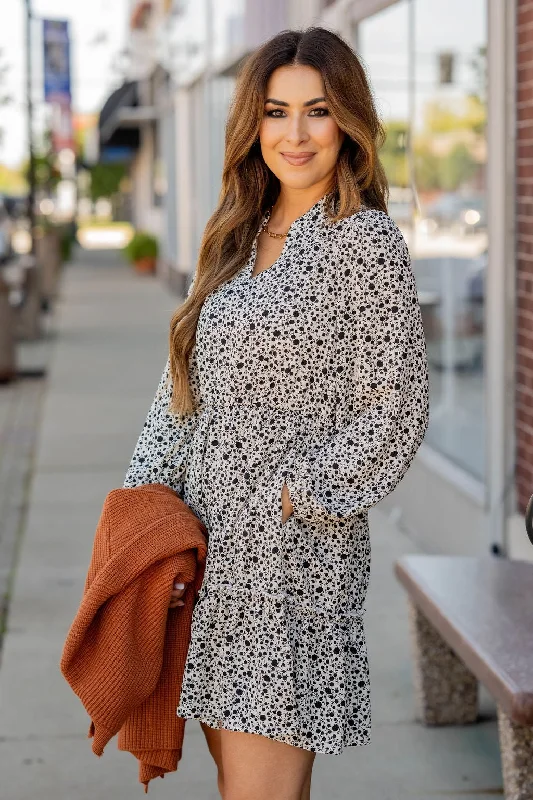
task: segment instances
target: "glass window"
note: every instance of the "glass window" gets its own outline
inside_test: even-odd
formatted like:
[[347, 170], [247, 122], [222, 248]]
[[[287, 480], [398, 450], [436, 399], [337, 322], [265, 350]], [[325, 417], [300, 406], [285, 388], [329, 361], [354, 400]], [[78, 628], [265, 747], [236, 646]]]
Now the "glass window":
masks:
[[404, 0], [362, 23], [357, 30], [357, 48], [365, 66], [370, 83], [373, 88], [378, 111], [385, 125], [387, 138], [380, 154], [388, 178], [390, 189], [389, 213], [397, 221], [406, 237], [410, 238], [410, 228], [412, 224], [412, 194], [409, 167], [408, 138], [410, 110], [409, 81], [409, 16], [408, 3]]
[[407, 236], [415, 270], [426, 335], [430, 371], [431, 413], [426, 442], [479, 479], [484, 479], [484, 291], [488, 252], [486, 217], [486, 170], [487, 152], [486, 129], [486, 53], [487, 35], [486, 0], [404, 0], [359, 24], [358, 46], [365, 63], [387, 131], [387, 141], [381, 154], [391, 188], [389, 211]]

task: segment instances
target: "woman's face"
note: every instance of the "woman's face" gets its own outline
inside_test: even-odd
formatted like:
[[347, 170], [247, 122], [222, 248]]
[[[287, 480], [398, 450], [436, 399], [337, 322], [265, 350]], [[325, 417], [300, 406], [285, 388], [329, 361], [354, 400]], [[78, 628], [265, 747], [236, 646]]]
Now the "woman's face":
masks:
[[271, 75], [267, 85], [264, 113], [259, 132], [262, 155], [266, 164], [281, 182], [290, 188], [305, 189], [323, 181], [327, 182], [334, 172], [338, 154], [345, 134], [329, 114], [322, 77], [319, 71], [310, 66], [280, 66]]

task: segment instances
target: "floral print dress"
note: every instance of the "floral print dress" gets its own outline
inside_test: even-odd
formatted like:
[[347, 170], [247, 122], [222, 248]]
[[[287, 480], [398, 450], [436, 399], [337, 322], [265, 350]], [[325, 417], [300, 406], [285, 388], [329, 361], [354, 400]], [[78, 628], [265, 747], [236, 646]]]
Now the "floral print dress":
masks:
[[[369, 671], [363, 620], [370, 569], [368, 510], [394, 488], [405, 473], [424, 436], [429, 412], [426, 356], [420, 311], [407, 245], [395, 222], [382, 211], [366, 208], [332, 225], [326, 218], [324, 196], [291, 225], [279, 258], [267, 269], [252, 277], [257, 250], [256, 238], [249, 259], [239, 272], [209, 295], [202, 306], [190, 366], [190, 384], [199, 406], [189, 415], [174, 415], [167, 410], [171, 394], [167, 363], [126, 474], [125, 488], [155, 481], [171, 486], [208, 527], [208, 555], [203, 583], [194, 608], [191, 637], [177, 715], [205, 721], [210, 726], [258, 734], [316, 752], [339, 755], [345, 746], [369, 743], [371, 720]], [[283, 483], [287, 485], [295, 512], [283, 523], [281, 498]]]

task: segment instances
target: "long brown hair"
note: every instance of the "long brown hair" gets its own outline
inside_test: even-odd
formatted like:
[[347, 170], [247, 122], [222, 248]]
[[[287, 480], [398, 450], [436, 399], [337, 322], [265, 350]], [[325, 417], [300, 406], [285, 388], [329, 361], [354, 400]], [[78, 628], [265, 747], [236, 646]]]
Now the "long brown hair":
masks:
[[313, 67], [321, 73], [330, 114], [346, 135], [338, 155], [336, 171], [326, 212], [330, 221], [335, 222], [358, 211], [362, 202], [368, 207], [387, 211], [388, 187], [378, 152], [385, 139], [384, 129], [376, 111], [372, 93], [363, 66], [350, 46], [335, 33], [321, 27], [311, 27], [304, 30], [284, 30], [271, 38], [248, 57], [238, 75], [225, 130], [225, 152], [218, 206], [206, 224], [201, 242], [194, 280], [187, 298], [174, 313], [170, 326], [170, 375], [173, 382], [171, 409], [176, 413], [186, 414], [194, 410], [194, 401], [189, 382], [189, 357], [194, 345], [198, 319], [203, 302], [210, 293], [237, 273], [249, 257], [256, 233], [266, 210], [274, 205], [280, 192], [280, 181], [265, 164], [260, 151], [258, 134], [263, 116], [268, 81], [275, 68], [288, 65], [303, 65]]

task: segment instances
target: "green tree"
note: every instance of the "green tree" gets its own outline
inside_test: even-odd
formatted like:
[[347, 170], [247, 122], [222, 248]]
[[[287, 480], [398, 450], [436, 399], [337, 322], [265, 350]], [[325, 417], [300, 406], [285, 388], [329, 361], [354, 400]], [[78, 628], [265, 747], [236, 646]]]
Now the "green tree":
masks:
[[477, 134], [483, 134], [486, 124], [486, 106], [477, 95], [472, 94], [462, 97], [453, 107], [450, 102], [439, 99], [426, 102], [424, 110], [424, 131], [431, 134], [455, 133], [459, 131], [471, 131]]
[[445, 157], [439, 160], [439, 179], [440, 187], [447, 191], [456, 190], [462, 185], [468, 184], [468, 181], [475, 175], [479, 168], [479, 163], [474, 159], [470, 150], [464, 143], [460, 142], [453, 147]]
[[472, 93], [454, 100], [439, 99], [427, 101], [423, 111], [423, 124], [414, 141], [414, 158], [416, 182], [419, 189], [425, 191], [441, 190], [454, 191], [467, 184], [482, 166], [486, 121], [486, 106], [477, 94]]
[[408, 126], [406, 122], [402, 120], [394, 120], [387, 123], [386, 128], [386, 139], [379, 153], [381, 161], [386, 172], [390, 184], [395, 186], [404, 187], [408, 186], [408, 165], [407, 154]]
[[120, 183], [127, 173], [126, 165], [120, 163], [114, 164], [108, 164], [98, 163], [90, 168], [91, 181], [90, 192], [93, 202], [101, 198], [112, 198], [120, 189]]
[[[57, 158], [52, 146], [52, 133], [50, 129], [46, 129], [44, 133], [40, 145], [37, 146], [34, 156], [35, 168], [35, 179], [37, 188], [46, 190], [47, 194], [51, 194], [62, 177], [56, 163]], [[25, 177], [29, 182], [29, 162], [26, 162], [23, 172]]]
[[457, 142], [444, 154], [436, 154], [426, 142], [419, 142], [415, 150], [415, 169], [417, 186], [424, 191], [440, 190], [455, 191], [467, 183], [475, 175], [479, 168], [479, 163], [473, 156], [469, 148], [462, 142]]

